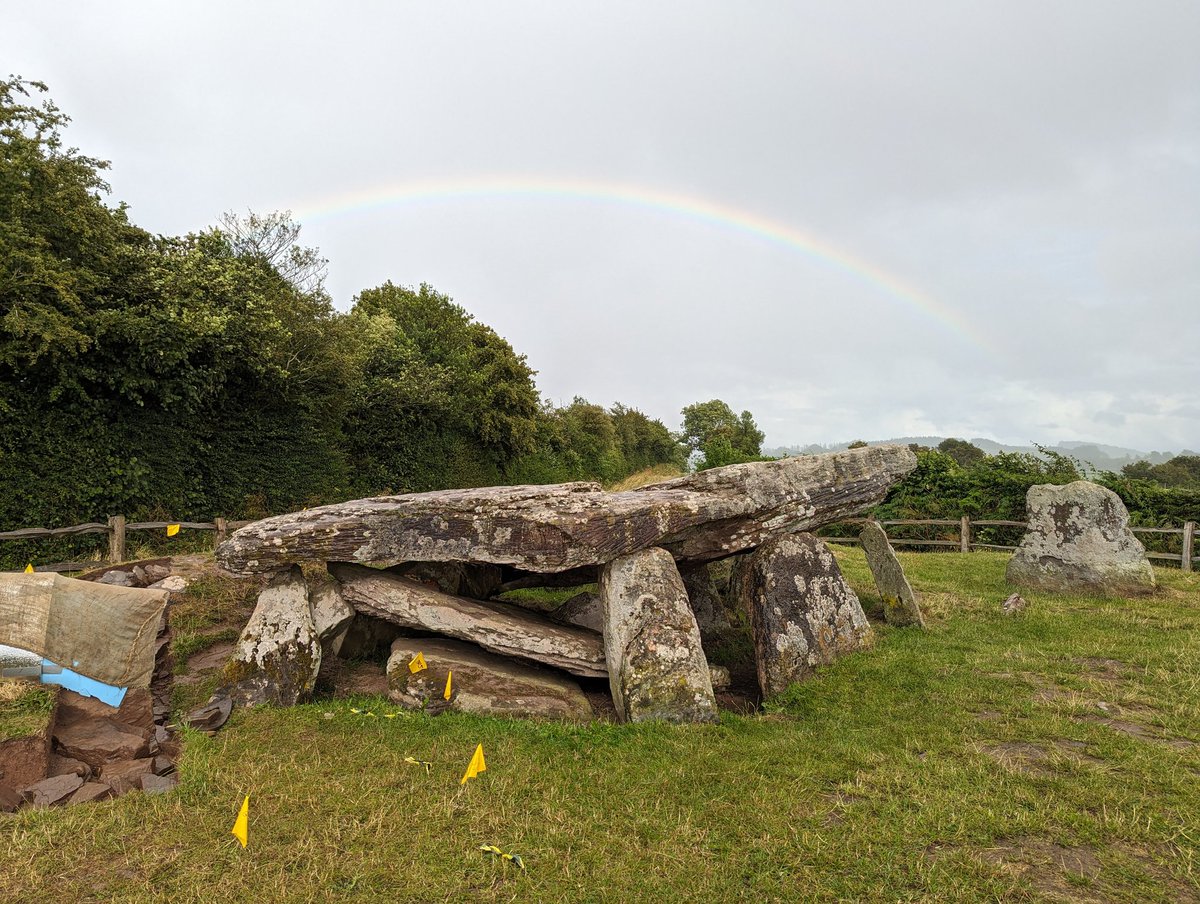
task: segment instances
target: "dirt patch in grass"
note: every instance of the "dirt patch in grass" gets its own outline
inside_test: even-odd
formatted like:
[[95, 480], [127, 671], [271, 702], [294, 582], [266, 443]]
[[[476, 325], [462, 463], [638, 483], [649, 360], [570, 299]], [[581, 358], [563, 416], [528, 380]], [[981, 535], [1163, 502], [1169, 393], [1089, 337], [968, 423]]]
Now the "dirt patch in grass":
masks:
[[1170, 864], [1177, 866], [1186, 862], [1180, 850], [1173, 845], [1165, 844], [1146, 846], [1137, 846], [1130, 844], [1119, 844], [1114, 846], [1114, 850], [1135, 863], [1137, 867], [1155, 881], [1167, 887], [1172, 892], [1172, 900], [1180, 904], [1200, 904], [1200, 888], [1195, 880], [1190, 884], [1181, 880], [1171, 871]]
[[332, 656], [324, 656], [322, 661], [317, 683], [318, 695], [322, 698], [330, 698], [335, 699], [355, 696], [372, 695], [386, 696], [388, 692], [386, 668], [386, 660], [347, 660]]
[[973, 714], [976, 719], [980, 721], [987, 722], [999, 720], [1003, 718], [1003, 714], [994, 710], [982, 710]]
[[1023, 741], [1008, 741], [977, 745], [979, 752], [989, 757], [1009, 771], [1037, 774], [1049, 774], [1053, 772], [1055, 764], [1064, 760], [1078, 763], [1098, 764], [1104, 762], [1100, 758], [1087, 754], [1085, 743], [1068, 739], [1056, 739], [1043, 743], [1035, 743]]
[[1082, 902], [1098, 902], [1112, 900], [1097, 890], [1088, 889], [1092, 882], [1100, 874], [1101, 864], [1095, 850], [1088, 846], [1069, 847], [1035, 837], [1022, 837], [1002, 840], [993, 846], [978, 852], [976, 856], [1005, 873], [1025, 881], [1036, 891], [1054, 898]]
[[1144, 669], [1115, 659], [1093, 657], [1074, 659], [1075, 663], [1083, 667], [1085, 676], [1093, 679], [1111, 682], [1120, 682], [1129, 680], [1132, 675], [1144, 673]]
[[1132, 738], [1155, 743], [1163, 743], [1176, 749], [1185, 750], [1195, 749], [1199, 744], [1187, 739], [1165, 736], [1150, 727], [1140, 723], [1096, 714], [1081, 714], [1074, 717], [1082, 721], [1099, 724]]

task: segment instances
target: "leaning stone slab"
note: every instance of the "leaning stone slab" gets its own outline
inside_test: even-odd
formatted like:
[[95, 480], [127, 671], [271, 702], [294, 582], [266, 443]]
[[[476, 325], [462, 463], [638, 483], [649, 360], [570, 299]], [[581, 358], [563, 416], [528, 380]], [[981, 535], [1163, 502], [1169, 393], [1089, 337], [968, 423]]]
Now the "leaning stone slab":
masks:
[[750, 616], [759, 683], [764, 699], [779, 694], [791, 683], [810, 677], [818, 666], [828, 664], [844, 654], [869, 647], [874, 636], [856, 594], [845, 581], [828, 546], [810, 534], [796, 534], [775, 539], [757, 549], [740, 564], [736, 579], [738, 597]]
[[[432, 702], [443, 701], [448, 672], [452, 672], [452, 694], [449, 709], [480, 714], [579, 720], [591, 719], [592, 710], [578, 683], [559, 673], [531, 666], [488, 653], [471, 644], [453, 640], [401, 637], [393, 642], [387, 668], [389, 699], [407, 708], [421, 708]], [[408, 666], [419, 651], [428, 667], [414, 674]]]
[[322, 648], [312, 617], [307, 587], [300, 567], [292, 566], [275, 577], [260, 594], [255, 609], [242, 633], [224, 672], [229, 698], [238, 705], [254, 705], [266, 703], [282, 706], [294, 705], [310, 695], [314, 687], [322, 656]]
[[877, 521], [868, 521], [860, 532], [860, 539], [875, 583], [883, 602], [885, 619], [890, 624], [898, 626], [916, 625], [924, 628], [925, 623], [917, 597], [906, 577], [883, 528]]
[[604, 643], [613, 700], [621, 721], [711, 722], [718, 718], [709, 668], [702, 649], [699, 631], [682, 581], [671, 554], [664, 549], [653, 548], [617, 558], [602, 568], [598, 590], [605, 607]]
[[475, 643], [491, 652], [539, 662], [583, 677], [602, 677], [607, 674], [601, 637], [594, 632], [580, 627], [556, 624], [544, 616], [513, 606], [456, 597], [396, 574], [347, 563], [329, 563], [330, 573], [341, 583], [343, 598], [360, 613], [382, 619], [404, 628], [425, 631]]
[[1035, 485], [1027, 493], [1028, 527], [1019, 547], [1008, 564], [1005, 578], [1010, 584], [1049, 592], [1090, 593], [1125, 596], [1152, 593], [1155, 588], [1155, 579], [1143, 545], [1130, 530], [1128, 512], [1117, 493], [1087, 481], [1076, 481], [1065, 486]]
[[239, 529], [216, 550], [221, 567], [240, 574], [267, 572], [298, 561], [343, 561], [388, 566], [406, 562], [466, 562], [512, 566], [530, 572], [555, 572], [606, 563], [622, 555], [655, 546], [666, 548], [677, 560], [698, 561], [720, 559], [790, 531], [809, 529], [854, 515], [881, 501], [889, 488], [916, 466], [915, 456], [906, 446], [870, 447], [822, 455], [726, 466], [626, 492], [610, 493], [593, 483], [452, 490], [357, 500], [266, 519]]

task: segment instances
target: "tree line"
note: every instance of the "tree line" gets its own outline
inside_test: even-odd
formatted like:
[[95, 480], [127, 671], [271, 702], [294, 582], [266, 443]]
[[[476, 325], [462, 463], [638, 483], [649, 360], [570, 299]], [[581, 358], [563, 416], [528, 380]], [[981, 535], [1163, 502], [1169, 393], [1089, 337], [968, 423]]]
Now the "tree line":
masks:
[[82, 523], [116, 513], [148, 518], [254, 517], [359, 496], [482, 485], [595, 480], [608, 483], [654, 465], [684, 466], [691, 446], [658, 421], [627, 405], [603, 407], [580, 398], [560, 407], [541, 399], [526, 357], [447, 296], [428, 286], [383, 285], [360, 292], [347, 313], [337, 312], [324, 286], [325, 260], [299, 242], [299, 227], [287, 214], [224, 216], [218, 226], [185, 236], [156, 236], [132, 223], [125, 205], [106, 205], [105, 163], [62, 144], [67, 118], [46, 96], [46, 85], [15, 78], [0, 83], [0, 529]]

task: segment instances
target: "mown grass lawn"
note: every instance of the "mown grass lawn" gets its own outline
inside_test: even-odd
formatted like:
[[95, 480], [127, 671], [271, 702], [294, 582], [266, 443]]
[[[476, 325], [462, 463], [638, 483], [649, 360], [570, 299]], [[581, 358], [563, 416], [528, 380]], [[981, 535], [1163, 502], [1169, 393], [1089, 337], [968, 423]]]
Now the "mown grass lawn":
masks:
[[[1000, 615], [1005, 557], [1000, 553], [901, 555], [932, 616], [929, 631], [878, 629], [876, 650], [846, 658], [757, 717], [723, 716], [719, 726], [697, 727], [539, 724], [455, 715], [382, 717], [395, 710], [381, 699], [327, 702], [286, 710], [242, 711], [216, 737], [188, 736], [178, 792], [0, 818], [0, 897], [5, 901], [734, 901], [1062, 900], [1163, 902], [1200, 899], [1200, 576], [1159, 569], [1160, 595], [1135, 601], [1024, 594], [1032, 605], [1019, 618]], [[848, 548], [837, 555], [868, 610], [875, 595], [860, 551]], [[243, 851], [228, 832], [245, 793], [251, 794], [250, 847]], [[485, 748], [488, 772], [460, 789], [459, 780], [477, 742]], [[481, 843], [522, 855], [525, 872], [480, 853]], [[408, 756], [433, 763], [431, 771], [404, 762]]]

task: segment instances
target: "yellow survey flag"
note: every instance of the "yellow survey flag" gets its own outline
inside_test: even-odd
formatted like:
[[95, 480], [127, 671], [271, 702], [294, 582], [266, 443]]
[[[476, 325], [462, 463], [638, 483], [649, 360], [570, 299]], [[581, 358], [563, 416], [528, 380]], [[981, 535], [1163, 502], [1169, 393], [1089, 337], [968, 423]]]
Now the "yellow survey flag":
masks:
[[448, 671], [447, 680], [444, 692], [444, 699], [449, 700], [451, 699], [452, 691], [452, 670]]
[[243, 848], [246, 848], [248, 844], [248, 825], [249, 803], [249, 795], [246, 796], [233, 826], [231, 832], [238, 840]]
[[478, 774], [486, 770], [486, 766], [482, 744], [479, 744], [474, 753], [463, 777], [460, 781], [460, 785], [465, 784], [468, 779], [476, 778]]
[[176, 523], [172, 524], [168, 524], [166, 527], [166, 536], [171, 537], [176, 536], [180, 530], [180, 524]]
[[412, 659], [409, 664], [410, 673], [414, 674], [427, 668], [427, 664], [423, 656], [423, 652], [418, 652]]
[[30, 563], [25, 566], [24, 573], [34, 573], [34, 568], [31, 563]]

